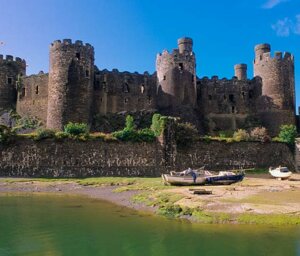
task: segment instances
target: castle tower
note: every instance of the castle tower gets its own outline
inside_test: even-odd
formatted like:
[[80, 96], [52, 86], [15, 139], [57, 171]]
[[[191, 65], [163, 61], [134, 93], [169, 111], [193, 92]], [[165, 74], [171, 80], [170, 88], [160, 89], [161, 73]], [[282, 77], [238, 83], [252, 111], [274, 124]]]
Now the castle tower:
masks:
[[79, 122], [90, 123], [90, 118], [94, 78], [94, 48], [89, 44], [83, 44], [81, 40], [74, 43], [69, 39], [64, 39], [62, 42], [59, 40], [52, 43], [50, 47], [50, 68], [49, 75], [48, 98], [47, 123], [47, 128], [58, 130], [62, 130], [64, 125], [69, 122]]
[[271, 54], [271, 46], [268, 44], [260, 44], [255, 47], [254, 74], [262, 79], [262, 93], [263, 103], [260, 109], [264, 125], [276, 134], [278, 131], [281, 124], [295, 124], [295, 90], [294, 67], [294, 56], [288, 53], [275, 52], [274, 57]]
[[234, 66], [235, 74], [235, 75], [238, 79], [239, 80], [247, 80], [247, 65], [245, 64], [238, 64]]
[[160, 108], [177, 108], [181, 106], [188, 106], [195, 107], [197, 98], [196, 83], [196, 62], [192, 47], [193, 47], [193, 42], [191, 38], [180, 38], [178, 41], [178, 49], [174, 49], [172, 53], [165, 51], [161, 54], [158, 54], [156, 60], [156, 65], [158, 84], [158, 93], [159, 99], [158, 103]]
[[13, 56], [7, 55], [5, 59], [2, 54], [0, 57], [0, 111], [5, 109], [9, 109], [14, 108], [16, 104], [18, 84], [20, 83], [21, 77], [26, 75], [26, 62], [18, 57], [14, 59]]

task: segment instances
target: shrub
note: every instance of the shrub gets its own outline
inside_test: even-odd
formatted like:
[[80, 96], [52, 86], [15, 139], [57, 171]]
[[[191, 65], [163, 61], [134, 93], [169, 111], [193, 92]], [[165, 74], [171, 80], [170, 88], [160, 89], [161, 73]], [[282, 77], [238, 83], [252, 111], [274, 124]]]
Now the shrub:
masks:
[[234, 131], [233, 138], [236, 141], [245, 141], [249, 140], [249, 136], [250, 137], [248, 132], [247, 131], [242, 129], [238, 129], [235, 133]]
[[45, 129], [41, 128], [37, 130], [36, 135], [34, 139], [38, 141], [43, 139], [50, 138], [54, 138], [55, 136], [55, 131], [50, 129]]
[[89, 133], [89, 129], [87, 124], [83, 123], [75, 123], [69, 122], [68, 124], [64, 126], [64, 132], [71, 135], [76, 136], [80, 135], [87, 134]]
[[195, 141], [199, 138], [197, 129], [193, 124], [189, 123], [178, 123], [176, 126], [176, 140], [177, 144], [182, 146], [186, 146], [190, 144], [194, 141]]
[[162, 116], [159, 114], [154, 114], [152, 118], [151, 131], [152, 129], [155, 135], [156, 136], [160, 136], [164, 129], [167, 121], [167, 117], [166, 116]]
[[226, 131], [220, 131], [219, 133], [219, 137], [222, 138], [231, 138], [233, 136], [233, 132], [229, 130], [224, 130]]
[[0, 125], [0, 143], [3, 144], [9, 143], [11, 141], [15, 134], [9, 127], [2, 125]]
[[134, 119], [131, 115], [127, 115], [126, 118], [125, 129], [129, 130], [127, 131], [132, 131], [136, 129], [134, 128], [136, 128], [134, 123]]
[[295, 143], [295, 139], [297, 135], [297, 130], [295, 125], [283, 125], [280, 127], [280, 131], [278, 136], [281, 141], [289, 144], [293, 144]]
[[250, 138], [253, 140], [263, 142], [270, 142], [271, 140], [270, 136], [269, 136], [266, 128], [264, 127], [255, 127], [255, 128], [251, 130], [250, 134]]
[[59, 140], [66, 139], [64, 138], [69, 138], [69, 134], [65, 132], [60, 131], [55, 133], [55, 138]]
[[146, 129], [139, 130], [138, 133], [138, 137], [140, 141], [149, 142], [150, 142], [154, 141], [156, 137], [154, 131], [148, 128], [144, 128]]

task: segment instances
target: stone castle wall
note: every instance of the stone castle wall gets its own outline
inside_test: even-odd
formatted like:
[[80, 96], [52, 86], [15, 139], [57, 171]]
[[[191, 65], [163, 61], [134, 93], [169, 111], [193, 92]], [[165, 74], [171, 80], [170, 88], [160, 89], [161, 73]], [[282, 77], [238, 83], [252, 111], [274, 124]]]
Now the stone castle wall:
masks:
[[[270, 53], [271, 47], [267, 44], [256, 45], [255, 51], [254, 72], [255, 77], [251, 80], [247, 79], [247, 65], [238, 63], [234, 68], [236, 76], [232, 79], [220, 79], [216, 76], [209, 79], [205, 77], [200, 79], [196, 75], [196, 59], [193, 49], [193, 42], [191, 38], [180, 38], [178, 42], [177, 48], [170, 52], [164, 51], [156, 56], [156, 73], [150, 75], [146, 72], [142, 74], [126, 72], [99, 70], [94, 64], [94, 48], [89, 44], [83, 44], [81, 40], [73, 43], [70, 39], [58, 40], [53, 42], [50, 47], [50, 68], [49, 75], [41, 74], [18, 79], [26, 74], [26, 61], [10, 56], [4, 58], [0, 54], [0, 111], [6, 108], [14, 108], [17, 101], [17, 111], [22, 115], [34, 116], [40, 118], [49, 128], [61, 130], [67, 122], [84, 122], [92, 125], [95, 116], [134, 111], [151, 111], [155, 109], [161, 114], [179, 117], [185, 122], [191, 122], [198, 128], [201, 133], [217, 133], [222, 130], [233, 130], [261, 125], [267, 128], [272, 136], [278, 134], [279, 128], [282, 124], [296, 124], [295, 102], [294, 57], [288, 53], [283, 54], [278, 51], [273, 58]], [[22, 80], [22, 86], [16, 86]], [[16, 88], [18, 87], [18, 98]]]
[[49, 75], [41, 73], [37, 75], [32, 75], [24, 78], [22, 82], [22, 86], [18, 94], [17, 109], [17, 113], [23, 116], [27, 116], [36, 117], [44, 123], [42, 124], [46, 124], [47, 117], [48, 95], [48, 83]]
[[8, 109], [12, 109], [16, 106], [17, 96], [17, 88], [19, 85], [17, 84], [22, 77], [26, 75], [26, 62], [20, 58], [14, 58], [13, 56], [9, 55], [6, 56], [0, 55], [0, 110]]
[[94, 91], [94, 104], [93, 108], [94, 114], [99, 114], [116, 113], [124, 111], [137, 111], [155, 109], [156, 107], [156, 75], [149, 75], [146, 71], [144, 74], [124, 72], [120, 72], [115, 69], [111, 71], [106, 70], [96, 71]]
[[188, 167], [197, 168], [205, 165], [207, 169], [214, 170], [226, 170], [236, 168], [267, 168], [271, 166], [285, 165], [294, 171], [294, 163], [293, 154], [285, 144], [279, 143], [267, 143], [263, 144], [256, 142], [227, 143], [221, 142], [198, 142], [185, 149], [177, 148], [169, 144], [161, 144], [157, 142], [151, 143], [129, 143], [109, 142], [91, 141], [83, 142], [71, 140], [60, 142], [50, 139], [37, 142], [26, 139], [20, 139], [15, 142], [7, 146], [0, 145], [0, 176], [31, 177], [80, 177], [103, 176], [158, 176], [162, 173], [166, 173], [172, 170], [182, 170]]

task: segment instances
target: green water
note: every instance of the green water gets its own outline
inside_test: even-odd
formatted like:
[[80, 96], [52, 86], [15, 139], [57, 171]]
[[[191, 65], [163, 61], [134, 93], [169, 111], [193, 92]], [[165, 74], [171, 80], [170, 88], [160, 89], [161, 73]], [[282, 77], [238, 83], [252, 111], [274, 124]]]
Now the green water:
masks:
[[104, 202], [80, 197], [54, 196], [14, 195], [16, 196], [0, 196], [0, 255], [47, 255], [51, 256], [66, 255], [131, 255], [142, 256], [153, 255], [157, 256], [164, 255], [180, 256], [193, 255], [266, 255], [277, 256], [300, 255], [300, 227], [293, 228], [285, 227], [279, 228], [273, 227], [226, 225], [208, 225], [192, 224], [185, 221], [168, 220], [164, 218], [142, 214]]

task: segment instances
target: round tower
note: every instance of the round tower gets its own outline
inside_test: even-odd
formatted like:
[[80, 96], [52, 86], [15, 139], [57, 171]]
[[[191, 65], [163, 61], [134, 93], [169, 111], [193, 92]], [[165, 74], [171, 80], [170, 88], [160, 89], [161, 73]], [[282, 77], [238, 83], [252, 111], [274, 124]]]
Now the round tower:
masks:
[[239, 80], [247, 80], [247, 65], [245, 64], [238, 64], [234, 66], [235, 75], [238, 79]]
[[179, 53], [182, 54], [185, 52], [192, 52], [193, 50], [193, 41], [192, 39], [187, 37], [183, 37], [183, 38], [178, 39], [178, 45]]
[[158, 103], [160, 108], [177, 108], [181, 106], [186, 105], [194, 107], [196, 104], [197, 93], [196, 88], [196, 62], [192, 47], [193, 43], [191, 38], [182, 38], [178, 40], [178, 49], [174, 49], [172, 53], [164, 50], [162, 54], [158, 54], [156, 60], [156, 65], [158, 84], [158, 91], [159, 101]]
[[94, 48], [89, 44], [83, 44], [81, 40], [74, 43], [69, 39], [64, 39], [62, 42], [59, 40], [53, 42], [50, 46], [50, 68], [49, 75], [48, 98], [47, 121], [47, 128], [58, 130], [62, 130], [64, 125], [70, 122], [83, 122], [89, 124], [90, 122], [90, 118], [94, 78]]
[[262, 79], [262, 92], [263, 104], [261, 107], [261, 111], [263, 115], [262, 119], [270, 129], [277, 132], [281, 124], [295, 124], [295, 91], [294, 68], [294, 57], [289, 53], [275, 52], [273, 57], [271, 54], [271, 48], [269, 44], [260, 44], [255, 47], [254, 74]]
[[17, 93], [18, 85], [22, 77], [26, 75], [26, 61], [18, 57], [14, 59], [14, 57], [8, 54], [4, 59], [3, 55], [0, 55], [0, 111], [6, 109], [10, 109], [16, 107]]

